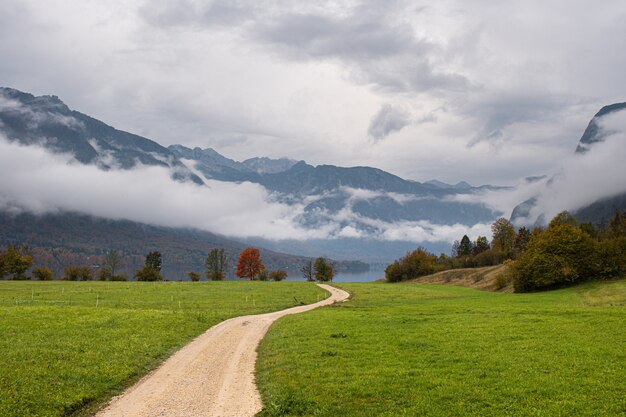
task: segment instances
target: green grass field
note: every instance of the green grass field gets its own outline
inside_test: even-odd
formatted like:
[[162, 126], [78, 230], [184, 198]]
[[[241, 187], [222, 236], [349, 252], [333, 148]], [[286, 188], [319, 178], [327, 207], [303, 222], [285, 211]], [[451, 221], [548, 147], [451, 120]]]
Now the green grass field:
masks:
[[406, 284], [337, 284], [354, 295], [350, 302], [280, 319], [270, 330], [260, 347], [257, 376], [265, 407], [260, 416], [592, 416], [626, 416], [626, 280], [607, 283], [594, 283], [557, 291], [532, 294], [501, 294], [451, 286]]
[[99, 404], [147, 372], [194, 337], [215, 324], [230, 317], [273, 311], [293, 306], [301, 302], [310, 303], [326, 297], [326, 292], [310, 283], [272, 282], [130, 283], [114, 282], [28, 282], [0, 281], [0, 416], [56, 416], [89, 414]]

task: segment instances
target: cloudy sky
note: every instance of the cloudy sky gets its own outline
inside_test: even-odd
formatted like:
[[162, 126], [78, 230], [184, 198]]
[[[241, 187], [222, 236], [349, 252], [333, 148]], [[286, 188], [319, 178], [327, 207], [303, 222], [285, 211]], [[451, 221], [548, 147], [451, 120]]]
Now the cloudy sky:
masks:
[[190, 146], [211, 147], [234, 159], [262, 156], [304, 159], [313, 164], [366, 165], [379, 167], [410, 179], [509, 184], [522, 177], [552, 172], [555, 162], [572, 153], [589, 119], [604, 104], [626, 101], [626, 3], [622, 0], [585, 1], [579, 0], [441, 1], [328, 1], [150, 0], [1, 0], [0, 9], [0, 84], [33, 93], [57, 95], [71, 107], [124, 130], [144, 135], [165, 145], [180, 143]]

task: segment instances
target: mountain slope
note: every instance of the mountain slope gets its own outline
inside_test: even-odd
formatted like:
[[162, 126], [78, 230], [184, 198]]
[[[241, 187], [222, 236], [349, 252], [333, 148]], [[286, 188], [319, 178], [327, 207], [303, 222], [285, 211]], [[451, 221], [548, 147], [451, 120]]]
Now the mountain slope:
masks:
[[[15, 215], [0, 211], [0, 248], [9, 244], [26, 245], [34, 253], [38, 266], [47, 265], [59, 274], [65, 266], [72, 264], [87, 265], [96, 265], [101, 263], [102, 257], [108, 249], [122, 252], [124, 261], [121, 270], [132, 276], [133, 271], [142, 266], [145, 254], [153, 250], [159, 250], [163, 256], [163, 274], [168, 280], [185, 279], [188, 271], [205, 271], [204, 262], [209, 251], [214, 248], [223, 248], [229, 260], [229, 265], [232, 276], [240, 252], [249, 245], [207, 232], [190, 229], [178, 229], [154, 226], [129, 221], [104, 219], [76, 213], [60, 213], [37, 216], [26, 213]], [[269, 270], [286, 269], [294, 279], [300, 276], [300, 269], [309, 258], [282, 253], [261, 248], [262, 261]], [[367, 269], [367, 265], [357, 262], [337, 262], [337, 270], [342, 271]]]
[[168, 168], [172, 171], [172, 177], [182, 181], [190, 180], [202, 185], [202, 180], [195, 175], [170, 151], [152, 140], [116, 129], [100, 121], [79, 112], [71, 110], [56, 96], [36, 96], [8, 88], [0, 88], [0, 129], [10, 141], [16, 141], [25, 145], [42, 145], [53, 152], [70, 154], [78, 161], [84, 164], [94, 164], [105, 170], [114, 168], [123, 169], [130, 169], [139, 164], [160, 166]]
[[[626, 113], [626, 103], [616, 103], [602, 107], [593, 117], [578, 142], [575, 154], [578, 158], [582, 158], [599, 143], [603, 142], [613, 135], [626, 133], [626, 125], [619, 126], [623, 121], [617, 124], [613, 123], [611, 127], [607, 127], [607, 122], [610, 118]], [[626, 211], [626, 189], [623, 193], [608, 195], [586, 206], [580, 207], [561, 207], [570, 211], [581, 221], [590, 222], [600, 225], [614, 214], [616, 210]], [[511, 221], [519, 225], [539, 225], [544, 224], [551, 219], [545, 217], [545, 213], [536, 213], [540, 197], [536, 195], [515, 206], [512, 212]], [[549, 187], [554, 187], [562, 178], [555, 176], [545, 182], [546, 193]]]

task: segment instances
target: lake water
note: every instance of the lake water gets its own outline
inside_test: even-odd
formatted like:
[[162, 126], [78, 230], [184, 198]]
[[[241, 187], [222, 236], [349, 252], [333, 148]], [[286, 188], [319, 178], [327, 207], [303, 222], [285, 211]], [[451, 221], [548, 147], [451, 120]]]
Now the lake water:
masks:
[[369, 282], [378, 280], [385, 277], [384, 271], [380, 270], [371, 270], [371, 271], [360, 273], [351, 274], [347, 273], [338, 273], [333, 279], [334, 282]]

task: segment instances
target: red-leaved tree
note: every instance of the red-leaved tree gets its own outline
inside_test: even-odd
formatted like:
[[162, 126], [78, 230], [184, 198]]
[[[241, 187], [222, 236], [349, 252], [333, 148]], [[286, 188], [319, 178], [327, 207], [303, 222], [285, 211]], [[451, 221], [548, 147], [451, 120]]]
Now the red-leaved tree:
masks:
[[263, 264], [260, 259], [260, 254], [258, 248], [247, 248], [243, 250], [238, 259], [236, 275], [241, 278], [245, 278], [252, 279], [259, 274], [259, 272], [266, 268]]

